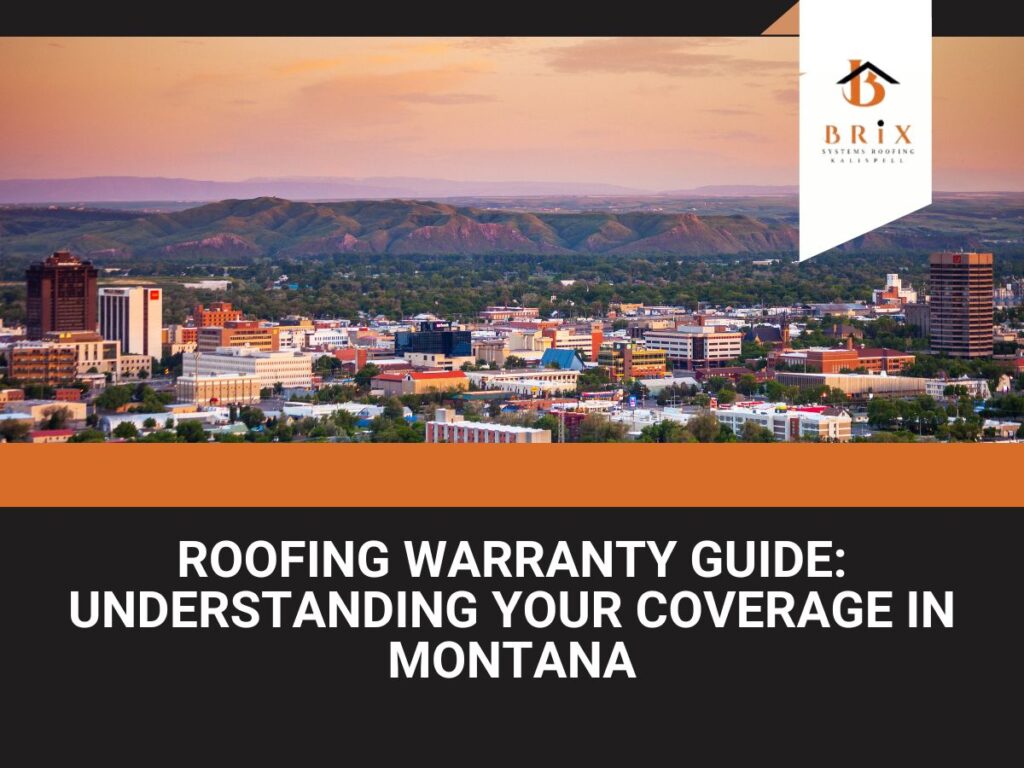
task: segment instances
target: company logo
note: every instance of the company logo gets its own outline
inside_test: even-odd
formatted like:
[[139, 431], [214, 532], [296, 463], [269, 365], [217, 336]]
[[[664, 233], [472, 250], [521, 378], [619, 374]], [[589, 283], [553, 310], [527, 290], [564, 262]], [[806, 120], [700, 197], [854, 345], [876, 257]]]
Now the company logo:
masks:
[[[853, 106], [864, 107], [870, 107], [878, 105], [884, 100], [886, 93], [885, 86], [882, 80], [892, 85], [900, 84], [896, 80], [870, 62], [862, 62], [858, 59], [852, 59], [850, 63], [850, 72], [836, 84], [844, 86], [843, 92], [844, 99]], [[870, 99], [864, 101], [865, 89], [861, 86], [870, 86]], [[861, 75], [865, 75], [862, 82]]]
[[150, 300], [157, 300], [160, 298], [160, 294], [159, 290], [151, 290], [150, 293]]

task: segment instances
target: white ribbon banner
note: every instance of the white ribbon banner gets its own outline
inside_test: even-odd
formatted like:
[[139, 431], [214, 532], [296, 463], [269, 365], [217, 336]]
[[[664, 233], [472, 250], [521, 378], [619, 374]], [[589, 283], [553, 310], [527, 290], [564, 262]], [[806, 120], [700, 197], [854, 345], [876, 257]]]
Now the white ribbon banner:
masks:
[[800, 56], [800, 186], [799, 259], [803, 261], [867, 233], [932, 203], [932, 36], [930, 0], [857, 0], [849, 4], [828, 0], [800, 0]]

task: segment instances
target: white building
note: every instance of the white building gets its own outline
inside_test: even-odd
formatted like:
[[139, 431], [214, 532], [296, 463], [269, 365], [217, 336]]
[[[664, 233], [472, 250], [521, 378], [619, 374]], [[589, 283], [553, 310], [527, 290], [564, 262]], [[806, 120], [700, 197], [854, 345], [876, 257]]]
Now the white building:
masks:
[[987, 379], [970, 379], [965, 377], [961, 379], [929, 379], [925, 381], [925, 394], [934, 398], [943, 398], [947, 386], [964, 387], [967, 391], [969, 396], [975, 399], [989, 399], [991, 394]]
[[98, 313], [100, 332], [104, 339], [120, 341], [121, 353], [144, 355], [160, 358], [162, 353], [161, 344], [162, 318], [162, 289], [150, 286], [106, 287], [98, 289]]
[[887, 273], [885, 287], [881, 289], [873, 289], [872, 294], [872, 303], [876, 305], [893, 303], [901, 305], [909, 303], [916, 303], [918, 295], [911, 285], [903, 286], [902, 281], [897, 273]]
[[229, 280], [215, 280], [207, 279], [193, 282], [183, 282], [182, 285], [186, 288], [199, 290], [222, 291], [227, 291], [233, 282]]
[[[371, 420], [381, 415], [385, 409], [381, 406], [353, 402], [322, 404], [316, 404], [297, 402], [289, 402], [284, 404], [281, 413], [285, 416], [298, 419], [308, 417], [317, 418], [333, 416], [336, 412], [347, 412], [359, 420]], [[404, 416], [412, 416], [410, 408], [404, 408]]]
[[249, 404], [258, 403], [260, 399], [260, 381], [254, 376], [235, 373], [229, 374], [218, 374], [196, 375], [192, 373], [186, 373], [176, 379], [175, 386], [176, 399], [180, 402], [201, 404], [218, 403], [228, 403]]
[[184, 360], [184, 372], [201, 375], [222, 374], [240, 374], [246, 376], [253, 376], [258, 380], [260, 388], [269, 388], [279, 383], [286, 389], [297, 388], [306, 389], [312, 386], [312, 358], [307, 354], [291, 351], [263, 351], [248, 347], [219, 347], [215, 353], [202, 353]]
[[184, 421], [197, 421], [205, 427], [209, 427], [228, 423], [229, 415], [227, 409], [217, 409], [198, 410], [180, 413], [131, 413], [109, 414], [101, 416], [98, 423], [99, 428], [109, 435], [120, 424], [126, 422], [133, 423], [138, 430], [148, 429], [145, 424], [149, 419], [153, 419], [156, 426], [152, 429], [165, 429], [169, 420], [174, 426]]
[[340, 328], [319, 328], [312, 332], [307, 332], [305, 343], [307, 347], [311, 347], [341, 348], [348, 347], [350, 342], [348, 331]]
[[425, 443], [485, 443], [496, 444], [525, 443], [530, 444], [551, 443], [551, 431], [512, 425], [466, 421], [449, 409], [438, 409], [435, 414], [435, 420], [425, 424]]
[[836, 413], [825, 413], [825, 408], [815, 406], [807, 407], [793, 407], [782, 404], [751, 402], [731, 407], [710, 410], [721, 423], [731, 428], [738, 435], [747, 422], [752, 422], [770, 431], [778, 441], [819, 440], [826, 442], [848, 442], [851, 438], [852, 419], [844, 409]]
[[742, 333], [733, 331], [721, 330], [715, 326], [681, 326], [673, 330], [648, 330], [644, 335], [645, 346], [649, 349], [665, 350], [667, 360], [678, 366], [687, 367], [698, 365], [721, 365], [738, 358], [742, 350]]
[[620, 423], [626, 425], [628, 437], [638, 438], [645, 427], [653, 426], [663, 421], [674, 421], [685, 426], [695, 414], [690, 412], [684, 412], [678, 408], [650, 409], [628, 409], [620, 408], [609, 414], [608, 418], [613, 422]]
[[467, 371], [466, 375], [473, 385], [487, 389], [495, 389], [522, 394], [550, 394], [576, 391], [579, 371], [555, 369], [515, 369], [513, 370], [476, 371]]

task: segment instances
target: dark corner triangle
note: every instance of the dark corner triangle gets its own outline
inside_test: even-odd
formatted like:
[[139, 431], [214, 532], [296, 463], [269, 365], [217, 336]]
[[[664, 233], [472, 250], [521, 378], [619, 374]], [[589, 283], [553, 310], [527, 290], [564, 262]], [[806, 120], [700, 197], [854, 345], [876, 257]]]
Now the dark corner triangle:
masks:
[[866, 62], [836, 83], [841, 85], [845, 84], [857, 77], [866, 70], [870, 70], [891, 84], [900, 84], [893, 78], [870, 62]]

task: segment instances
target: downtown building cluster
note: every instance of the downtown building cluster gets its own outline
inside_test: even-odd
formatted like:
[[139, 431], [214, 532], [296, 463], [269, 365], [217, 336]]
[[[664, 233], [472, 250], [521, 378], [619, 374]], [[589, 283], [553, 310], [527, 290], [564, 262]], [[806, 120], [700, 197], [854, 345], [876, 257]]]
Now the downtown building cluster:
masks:
[[[614, 303], [602, 317], [543, 317], [537, 306], [484, 306], [472, 320], [453, 321], [427, 314], [398, 318], [361, 316], [355, 320], [290, 316], [269, 319], [250, 316], [227, 300], [196, 305], [188, 315], [164, 325], [162, 289], [157, 285], [100, 285], [96, 266], [61, 251], [26, 271], [27, 321], [23, 328], [0, 327], [6, 384], [0, 390], [0, 421], [27, 421], [35, 442], [61, 442], [89, 425], [110, 437], [125, 423], [122, 434], [152, 434], [189, 420], [200, 424], [212, 440], [224, 435], [247, 436], [281, 424], [351, 418], [359, 430], [345, 439], [377, 439], [380, 419], [389, 418], [418, 428], [421, 441], [439, 443], [551, 443], [584, 439], [601, 422], [622, 439], [646, 439], [659, 424], [691, 429], [709, 414], [724, 433], [781, 441], [845, 442], [867, 433], [863, 413], [872, 400], [968, 397], [980, 402], [1009, 387], [1024, 368], [1020, 354], [1000, 362], [1007, 373], [996, 382], [980, 378], [946, 379], [907, 375], [916, 363], [916, 353], [865, 344], [864, 325], [886, 317], [931, 338], [931, 351], [961, 359], [992, 358], [994, 338], [1020, 333], [993, 325], [992, 254], [932, 254], [927, 295], [890, 273], [868, 303], [749, 307], [684, 307]], [[107, 387], [144, 384], [162, 396], [160, 412], [140, 412], [133, 401], [110, 412], [92, 403]], [[822, 402], [793, 401], [778, 392], [822, 392]], [[1016, 438], [1017, 424], [992, 422], [992, 432]], [[812, 323], [830, 344], [804, 344]], [[240, 423], [240, 409], [258, 412], [265, 421]], [[322, 398], [339, 387], [346, 388], [344, 397]], [[751, 346], [764, 352], [760, 359], [744, 354]], [[181, 357], [174, 373], [163, 364]], [[25, 397], [35, 389], [47, 397]]]

